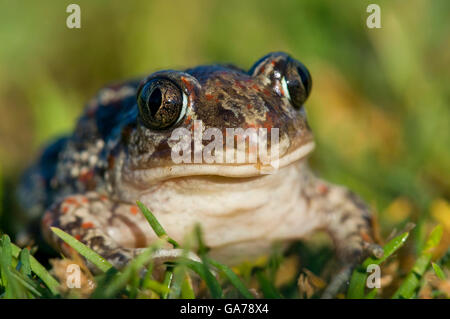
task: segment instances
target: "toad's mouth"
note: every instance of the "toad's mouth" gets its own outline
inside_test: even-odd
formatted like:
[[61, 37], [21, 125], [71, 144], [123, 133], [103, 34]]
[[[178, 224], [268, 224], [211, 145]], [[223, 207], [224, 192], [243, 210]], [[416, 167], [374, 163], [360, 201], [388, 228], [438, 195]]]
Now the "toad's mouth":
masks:
[[125, 167], [122, 173], [122, 178], [128, 183], [132, 184], [138, 188], [146, 188], [162, 181], [176, 178], [193, 176], [215, 176], [236, 179], [263, 176], [272, 174], [276, 174], [278, 170], [302, 159], [312, 152], [315, 146], [314, 140], [302, 145], [290, 152], [285, 154], [279, 158], [277, 162], [266, 165], [259, 163], [229, 164], [224, 163], [220, 164], [215, 163], [213, 164], [202, 163], [198, 164], [178, 164], [141, 169], [127, 170]]

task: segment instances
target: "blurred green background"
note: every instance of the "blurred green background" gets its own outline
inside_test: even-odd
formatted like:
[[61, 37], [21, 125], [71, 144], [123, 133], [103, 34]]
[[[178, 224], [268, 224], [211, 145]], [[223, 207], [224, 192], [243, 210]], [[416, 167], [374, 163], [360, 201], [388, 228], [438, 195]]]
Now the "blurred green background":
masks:
[[[0, 159], [0, 229], [12, 233], [17, 230], [13, 191], [19, 174], [36, 156], [43, 143], [60, 134], [70, 132], [86, 101], [105, 84], [147, 74], [162, 68], [183, 68], [207, 63], [230, 62], [247, 69], [260, 57], [271, 51], [286, 51], [304, 63], [313, 76], [313, 89], [307, 107], [310, 123], [317, 140], [317, 148], [311, 160], [312, 165], [324, 178], [351, 187], [376, 209], [382, 237], [409, 221], [417, 223], [412, 250], [419, 250], [427, 231], [436, 223], [442, 223], [446, 230], [441, 249], [442, 254], [450, 244], [450, 73], [450, 1], [375, 1], [381, 8], [382, 29], [367, 29], [366, 24], [366, 7], [374, 1], [181, 1], [14, 1], [2, 0], [0, 8]], [[66, 24], [66, 6], [74, 2], [81, 6], [81, 29], [67, 29]]]

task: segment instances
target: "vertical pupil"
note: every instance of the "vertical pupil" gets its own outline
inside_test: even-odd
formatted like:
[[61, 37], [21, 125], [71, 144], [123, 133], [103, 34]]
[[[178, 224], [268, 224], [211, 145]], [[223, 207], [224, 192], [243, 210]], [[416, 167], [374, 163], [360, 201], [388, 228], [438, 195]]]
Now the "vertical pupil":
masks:
[[160, 89], [159, 88], [155, 88], [157, 89], [154, 89], [149, 98], [148, 103], [150, 110], [151, 115], [153, 118], [161, 106], [162, 98], [162, 94]]
[[297, 70], [301, 78], [301, 80], [306, 91], [306, 96], [310, 96], [309, 95], [311, 88], [311, 79], [308, 70], [302, 65], [297, 67]]

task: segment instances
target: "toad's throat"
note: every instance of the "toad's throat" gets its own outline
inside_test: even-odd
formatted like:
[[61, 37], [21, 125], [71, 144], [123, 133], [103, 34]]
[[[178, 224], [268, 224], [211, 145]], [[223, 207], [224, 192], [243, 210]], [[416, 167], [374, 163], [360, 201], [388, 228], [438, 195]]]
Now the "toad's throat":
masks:
[[[316, 220], [308, 217], [306, 201], [300, 196], [306, 178], [310, 171], [305, 168], [306, 162], [301, 160], [280, 169], [277, 174], [262, 175], [258, 177], [238, 178], [231, 178], [219, 176], [189, 176], [165, 180], [156, 187], [152, 187], [137, 194], [137, 198], [152, 211], [169, 234], [176, 240], [181, 242], [192, 233], [193, 228], [196, 224], [200, 223], [204, 232], [205, 243], [214, 250], [219, 249], [218, 254], [232, 256], [236, 255], [241, 256], [240, 250], [243, 243], [260, 243], [265, 245], [280, 239], [291, 239], [296, 234], [309, 231]], [[259, 248], [252, 246], [251, 251], [260, 252]], [[230, 247], [231, 251], [223, 251], [226, 247]], [[232, 247], [239, 243], [237, 250]], [[299, 214], [300, 210], [305, 214]]]
[[128, 170], [125, 168], [122, 176], [126, 182], [140, 188], [145, 188], [165, 180], [182, 177], [197, 176], [220, 176], [232, 178], [244, 178], [261, 176], [271, 174], [276, 174], [278, 170], [304, 158], [314, 150], [315, 142], [311, 141], [284, 155], [275, 162], [273, 162], [269, 165], [262, 165], [258, 163], [230, 164], [208, 164], [204, 163], [196, 164], [183, 164], [183, 163], [166, 166], [160, 166], [149, 168], [134, 170]]

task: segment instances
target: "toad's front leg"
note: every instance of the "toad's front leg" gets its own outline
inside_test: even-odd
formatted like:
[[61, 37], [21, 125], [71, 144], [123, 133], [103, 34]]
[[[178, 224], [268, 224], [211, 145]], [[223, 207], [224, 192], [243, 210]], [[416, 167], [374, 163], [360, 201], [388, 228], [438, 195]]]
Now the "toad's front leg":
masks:
[[[84, 195], [76, 195], [68, 197], [52, 206], [45, 214], [42, 221], [42, 228], [45, 239], [55, 248], [66, 255], [70, 255], [70, 248], [51, 231], [50, 227], [58, 227], [85, 244], [107, 260], [117, 268], [121, 269], [131, 260], [145, 249], [156, 237], [148, 222], [139, 210], [137, 206], [124, 203], [116, 203], [101, 195], [93, 192]], [[153, 256], [153, 260], [161, 262], [183, 256], [183, 251], [179, 249], [160, 249]], [[94, 272], [96, 268], [87, 263]], [[187, 256], [194, 259], [195, 257]]]
[[372, 255], [376, 257], [380, 257], [384, 254], [381, 247], [374, 243], [373, 236], [373, 228], [371, 214], [369, 209], [365, 203], [356, 195], [344, 187], [334, 185], [317, 178], [312, 175], [308, 175], [305, 180], [306, 185], [303, 196], [307, 199], [309, 214], [319, 219], [319, 227], [329, 233], [335, 244], [337, 255], [344, 265], [332, 279], [323, 295], [323, 298], [332, 298], [349, 278], [352, 270], [365, 256]]

